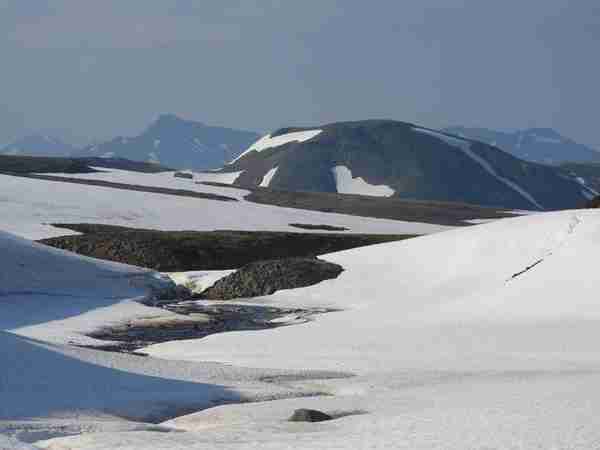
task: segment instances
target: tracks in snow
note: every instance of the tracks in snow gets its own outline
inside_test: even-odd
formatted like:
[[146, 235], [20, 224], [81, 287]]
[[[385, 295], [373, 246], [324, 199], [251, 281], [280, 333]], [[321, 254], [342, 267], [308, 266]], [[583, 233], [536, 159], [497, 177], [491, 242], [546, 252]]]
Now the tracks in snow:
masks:
[[578, 214], [573, 214], [567, 226], [566, 234], [563, 238], [558, 240], [557, 244], [552, 248], [547, 249], [542, 253], [542, 257], [537, 260], [523, 269], [513, 274], [507, 281], [507, 283], [512, 281], [533, 269], [545, 261], [548, 257], [552, 256], [555, 252], [565, 246], [568, 241], [575, 233], [577, 228], [582, 222], [582, 218]]

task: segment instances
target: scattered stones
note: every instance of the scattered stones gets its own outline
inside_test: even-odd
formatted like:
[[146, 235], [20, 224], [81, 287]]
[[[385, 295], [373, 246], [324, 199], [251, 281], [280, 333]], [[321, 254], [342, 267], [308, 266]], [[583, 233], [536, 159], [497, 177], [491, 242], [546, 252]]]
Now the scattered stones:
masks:
[[317, 410], [307, 409], [297, 409], [289, 419], [290, 422], [319, 422], [328, 421], [333, 419], [333, 417], [327, 414]]

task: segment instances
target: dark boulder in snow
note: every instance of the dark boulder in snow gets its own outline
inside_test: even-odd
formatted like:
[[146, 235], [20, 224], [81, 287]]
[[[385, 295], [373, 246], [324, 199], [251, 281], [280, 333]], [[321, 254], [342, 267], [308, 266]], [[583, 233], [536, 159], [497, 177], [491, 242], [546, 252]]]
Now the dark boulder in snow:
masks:
[[288, 421], [295, 422], [319, 422], [331, 420], [334, 418], [327, 414], [317, 410], [307, 409], [296, 409]]
[[189, 179], [193, 179], [194, 177], [195, 176], [191, 173], [185, 172], [181, 172], [179, 171], [174, 173], [174, 177], [179, 178]]
[[596, 196], [596, 197], [587, 202], [586, 207], [587, 208], [591, 209], [595, 209], [600, 208], [600, 196]]
[[236, 298], [243, 298], [270, 295], [279, 290], [304, 287], [316, 284], [324, 280], [336, 278], [344, 270], [341, 266], [314, 258], [288, 258], [273, 260], [261, 261], [248, 264], [236, 272], [218, 281], [211, 287], [200, 294], [201, 298], [216, 300], [228, 300]]

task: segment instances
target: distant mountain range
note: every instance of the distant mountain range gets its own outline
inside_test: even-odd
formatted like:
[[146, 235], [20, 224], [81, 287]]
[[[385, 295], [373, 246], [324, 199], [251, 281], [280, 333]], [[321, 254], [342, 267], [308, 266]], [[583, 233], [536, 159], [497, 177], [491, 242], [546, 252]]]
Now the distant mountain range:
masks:
[[369, 120], [365, 121], [336, 123], [310, 128], [283, 128], [260, 139], [222, 171], [236, 174], [234, 185], [253, 187], [267, 187], [280, 190], [333, 192], [377, 196], [390, 196], [407, 199], [460, 202], [513, 209], [544, 210], [571, 208], [583, 205], [595, 193], [561, 169], [521, 160], [489, 144], [402, 122], [387, 120]]
[[201, 170], [219, 168], [232, 159], [236, 157], [258, 138], [257, 133], [227, 128], [210, 126], [197, 122], [182, 119], [174, 115], [162, 115], [140, 135], [133, 137], [119, 137], [106, 142], [89, 146], [75, 155], [85, 157], [114, 157], [155, 163], [175, 168], [184, 168]]
[[166, 114], [161, 116], [139, 135], [132, 137], [118, 137], [108, 141], [89, 145], [82, 149], [66, 143], [55, 137], [39, 134], [28, 135], [11, 143], [0, 149], [0, 154], [15, 156], [65, 157], [106, 158], [115, 158], [154, 163], [175, 168], [202, 170], [220, 168], [227, 162], [235, 158], [260, 136], [253, 132], [206, 125], [202, 123], [182, 119], [174, 115]]
[[600, 152], [572, 140], [561, 135], [553, 129], [543, 128], [534, 128], [517, 131], [510, 133], [481, 128], [451, 127], [444, 130], [449, 133], [481, 141], [500, 148], [519, 158], [529, 161], [554, 165], [566, 162], [585, 163], [600, 163]]
[[0, 149], [0, 154], [16, 156], [36, 156], [59, 157], [69, 156], [77, 151], [75, 147], [68, 144], [57, 138], [50, 136], [37, 134], [33, 134], [20, 138]]

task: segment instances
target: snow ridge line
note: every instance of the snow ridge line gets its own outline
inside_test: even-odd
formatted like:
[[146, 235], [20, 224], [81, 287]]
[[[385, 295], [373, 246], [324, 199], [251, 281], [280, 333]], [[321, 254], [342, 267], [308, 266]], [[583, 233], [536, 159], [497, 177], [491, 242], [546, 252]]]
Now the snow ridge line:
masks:
[[542, 257], [526, 267], [522, 270], [515, 273], [508, 279], [506, 281], [507, 283], [515, 279], [534, 268], [545, 261], [548, 257], [552, 256], [555, 252], [564, 246], [569, 238], [574, 235], [576, 228], [584, 221], [575, 213], [571, 218], [571, 220], [568, 224], [567, 232], [567, 236], [559, 242], [554, 248], [544, 251]]

